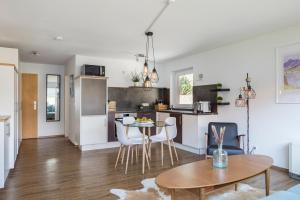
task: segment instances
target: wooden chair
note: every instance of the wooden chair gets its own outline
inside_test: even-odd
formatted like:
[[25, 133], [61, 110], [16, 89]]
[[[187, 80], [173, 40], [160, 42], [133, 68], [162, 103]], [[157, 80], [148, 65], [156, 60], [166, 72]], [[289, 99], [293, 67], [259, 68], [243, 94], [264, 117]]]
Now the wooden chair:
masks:
[[[218, 146], [215, 142], [215, 138], [214, 138], [212, 130], [212, 126], [215, 126], [217, 131], [219, 131], [221, 127], [226, 127], [225, 133], [224, 136], [223, 144], [222, 148], [229, 154], [227, 155], [235, 155], [244, 154], [244, 136], [246, 135], [239, 135], [238, 132], [238, 128], [236, 123], [213, 122], [212, 122], [211, 121], [208, 125], [208, 133], [205, 133], [206, 147], [206, 158], [210, 157], [213, 155], [213, 151], [217, 149], [219, 147]], [[242, 149], [241, 147], [241, 143], [243, 139]]]

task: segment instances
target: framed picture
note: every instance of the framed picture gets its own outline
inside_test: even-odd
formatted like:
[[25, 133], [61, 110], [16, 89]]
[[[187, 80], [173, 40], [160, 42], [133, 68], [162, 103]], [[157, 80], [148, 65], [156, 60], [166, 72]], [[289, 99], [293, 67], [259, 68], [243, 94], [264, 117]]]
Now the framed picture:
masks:
[[279, 47], [276, 50], [276, 103], [300, 103], [300, 43], [291, 44]]

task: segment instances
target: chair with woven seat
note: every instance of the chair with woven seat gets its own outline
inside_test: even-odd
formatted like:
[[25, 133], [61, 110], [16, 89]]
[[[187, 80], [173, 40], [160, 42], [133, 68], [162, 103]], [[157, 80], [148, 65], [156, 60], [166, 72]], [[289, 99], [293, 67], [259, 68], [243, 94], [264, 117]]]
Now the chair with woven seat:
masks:
[[228, 153], [228, 155], [237, 155], [244, 154], [244, 141], [241, 149], [241, 144], [242, 140], [245, 135], [239, 135], [238, 132], [238, 127], [236, 123], [215, 122], [210, 122], [208, 125], [208, 133], [205, 134], [206, 138], [206, 158], [212, 156], [214, 150], [218, 149], [218, 145], [216, 144], [215, 139], [213, 135], [212, 126], [215, 126], [217, 131], [219, 131], [221, 127], [226, 127], [224, 137], [222, 149]]

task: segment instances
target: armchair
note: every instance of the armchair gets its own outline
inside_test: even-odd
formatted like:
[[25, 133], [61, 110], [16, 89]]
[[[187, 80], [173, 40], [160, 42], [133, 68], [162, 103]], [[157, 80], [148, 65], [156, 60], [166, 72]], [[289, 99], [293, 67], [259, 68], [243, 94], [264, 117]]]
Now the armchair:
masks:
[[[214, 125], [219, 132], [220, 128], [225, 126], [226, 128], [224, 136], [223, 145], [223, 150], [225, 150], [228, 154], [229, 155], [233, 155], [244, 154], [244, 136], [246, 135], [239, 135], [238, 132], [238, 128], [236, 123], [213, 122], [212, 122], [211, 121], [208, 125], [208, 133], [205, 133], [206, 143], [206, 158], [211, 156], [213, 155], [213, 151], [217, 149], [219, 147], [218, 146], [215, 141], [211, 127]], [[243, 143], [241, 149], [241, 142]]]

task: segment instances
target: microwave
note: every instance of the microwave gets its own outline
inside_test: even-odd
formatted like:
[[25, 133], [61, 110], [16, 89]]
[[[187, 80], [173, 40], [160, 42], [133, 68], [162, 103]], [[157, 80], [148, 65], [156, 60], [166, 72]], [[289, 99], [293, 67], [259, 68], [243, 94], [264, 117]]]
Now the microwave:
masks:
[[92, 76], [105, 76], [105, 66], [94, 65], [90, 65], [86, 64], [81, 67], [81, 75]]

